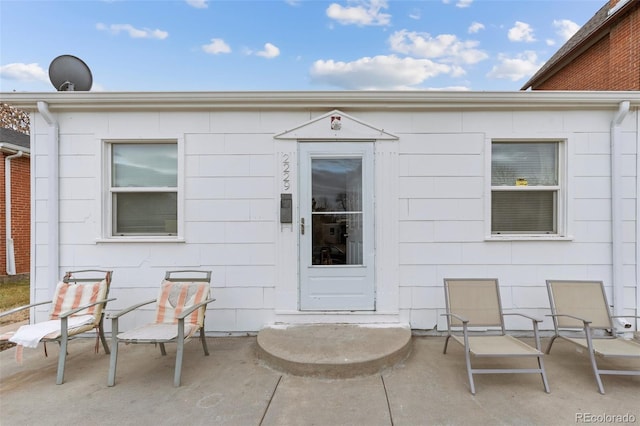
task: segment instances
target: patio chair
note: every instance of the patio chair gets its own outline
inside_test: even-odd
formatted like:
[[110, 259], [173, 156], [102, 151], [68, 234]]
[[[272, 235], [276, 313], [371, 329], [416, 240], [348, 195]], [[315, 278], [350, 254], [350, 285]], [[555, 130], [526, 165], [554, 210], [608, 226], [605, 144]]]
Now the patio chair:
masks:
[[[545, 392], [550, 393], [546, 375], [538, 330], [538, 324], [541, 320], [526, 315], [514, 313], [503, 313], [501, 305], [499, 288], [497, 279], [452, 279], [444, 278], [447, 326], [448, 331], [443, 352], [446, 354], [448, 343], [451, 338], [464, 347], [466, 365], [471, 394], [475, 394], [474, 374], [517, 373], [537, 373], [541, 375]], [[538, 364], [538, 368], [473, 368], [471, 364], [471, 355], [478, 357], [500, 357], [535, 358]], [[520, 315], [532, 321], [536, 347], [533, 347], [514, 337], [506, 334], [504, 320], [506, 315]], [[480, 327], [484, 330], [491, 328], [494, 330], [478, 332], [469, 329], [475, 327]]]
[[[599, 369], [597, 362], [597, 357], [614, 358], [633, 358], [640, 359], [640, 343], [616, 337], [612, 318], [624, 318], [625, 316], [611, 316], [609, 310], [604, 287], [602, 281], [578, 281], [546, 280], [555, 332], [546, 350], [548, 355], [556, 338], [560, 338], [587, 350], [600, 394], [605, 394], [600, 375], [640, 375], [640, 370], [625, 370]], [[640, 318], [636, 316], [626, 316], [628, 318]]]
[[[115, 386], [115, 378], [119, 343], [151, 343], [160, 345], [161, 355], [166, 356], [165, 343], [177, 343], [177, 348], [174, 378], [174, 386], [180, 386], [183, 355], [185, 342], [199, 330], [205, 356], [209, 355], [204, 332], [204, 322], [207, 304], [216, 300], [209, 297], [210, 289], [211, 271], [181, 270], [183, 271], [168, 271], [160, 287], [157, 299], [150, 300], [130, 307], [110, 316], [112, 323], [112, 348], [108, 380], [108, 386]], [[120, 317], [141, 307], [156, 302], [155, 318], [154, 322], [119, 334], [118, 322]]]
[[[62, 281], [57, 284], [52, 300], [25, 305], [0, 314], [0, 318], [30, 308], [46, 304], [52, 304], [48, 321], [21, 326], [15, 333], [8, 333], [0, 337], [0, 340], [7, 340], [17, 345], [17, 358], [21, 359], [22, 350], [24, 346], [35, 348], [39, 342], [43, 342], [45, 346], [45, 355], [47, 355], [46, 342], [58, 342], [60, 346], [56, 384], [63, 384], [68, 342], [86, 332], [92, 330], [98, 331], [96, 338], [101, 341], [106, 354], [110, 353], [104, 334], [103, 322], [104, 312], [107, 302], [115, 300], [114, 298], [108, 299], [109, 288], [111, 283], [112, 271], [96, 270], [67, 271]], [[100, 345], [97, 339], [95, 349], [97, 354]]]

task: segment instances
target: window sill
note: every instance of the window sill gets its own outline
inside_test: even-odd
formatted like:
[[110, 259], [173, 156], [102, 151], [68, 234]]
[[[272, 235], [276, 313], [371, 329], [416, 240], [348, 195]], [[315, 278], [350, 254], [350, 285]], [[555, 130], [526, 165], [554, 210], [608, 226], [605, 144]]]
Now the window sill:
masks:
[[573, 241], [574, 237], [572, 236], [546, 235], [493, 235], [485, 237], [485, 241]]
[[100, 238], [96, 239], [96, 243], [186, 243], [185, 239], [182, 237], [113, 237], [111, 238]]

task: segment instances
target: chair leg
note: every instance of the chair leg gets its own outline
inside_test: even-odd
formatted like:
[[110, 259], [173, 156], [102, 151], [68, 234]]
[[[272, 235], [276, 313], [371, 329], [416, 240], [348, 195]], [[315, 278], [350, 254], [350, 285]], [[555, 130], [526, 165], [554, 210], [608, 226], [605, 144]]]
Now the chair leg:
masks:
[[67, 352], [68, 338], [68, 322], [67, 318], [61, 318], [61, 330], [60, 351], [59, 355], [57, 375], [56, 382], [57, 385], [61, 385], [64, 380], [64, 372]]
[[443, 352], [443, 354], [446, 354], [447, 349], [449, 340], [451, 336], [449, 333], [446, 338], [444, 347]]
[[118, 331], [118, 323], [117, 319], [112, 319], [112, 349], [110, 359], [109, 371], [108, 376], [108, 386], [115, 386], [115, 378], [117, 365], [118, 347], [118, 341], [117, 337]]
[[184, 349], [184, 339], [177, 341], [176, 365], [175, 367], [174, 382], [174, 386], [179, 387], [181, 383], [181, 372], [182, 364]]
[[102, 319], [99, 324], [98, 331], [99, 336], [106, 354], [108, 355], [110, 354], [110, 350], [105, 337], [104, 333], [104, 329]]
[[181, 380], [181, 373], [182, 363], [184, 351], [184, 342], [185, 338], [184, 331], [184, 319], [179, 319], [178, 322], [177, 350], [176, 357], [176, 362], [174, 378], [174, 386], [179, 388]]
[[205, 337], [204, 328], [203, 326], [200, 330], [200, 337], [205, 355], [205, 356], [209, 356], [209, 353], [206, 340]]
[[589, 323], [585, 322], [584, 328], [591, 365], [597, 382], [598, 388], [600, 394], [605, 394], [604, 390], [597, 365], [595, 357], [596, 356], [594, 347], [591, 333], [591, 329]]
[[546, 349], [545, 353], [549, 355], [552, 345], [557, 337], [559, 336], [555, 335], [551, 338], [551, 339]]
[[112, 349], [110, 357], [109, 373], [108, 378], [108, 386], [115, 386], [115, 379], [117, 364], [118, 349], [118, 345], [117, 340], [112, 343]]
[[550, 389], [548, 383], [544, 366], [544, 362], [542, 356], [538, 356], [538, 364], [541, 371], [541, 375], [544, 387], [546, 393], [550, 393]]
[[466, 349], [465, 347], [465, 358], [467, 369], [469, 382], [470, 386], [470, 390], [473, 395], [475, 395], [476, 391], [475, 390], [475, 386], [473, 377], [471, 364], [470, 357], [470, 352], [467, 347]]
[[597, 365], [595, 357], [595, 354], [591, 350], [589, 354], [589, 355], [592, 368], [594, 373], [598, 388], [599, 393], [604, 395], [605, 393]]
[[164, 343], [159, 343], [160, 348], [162, 356], [166, 356], [166, 351]]

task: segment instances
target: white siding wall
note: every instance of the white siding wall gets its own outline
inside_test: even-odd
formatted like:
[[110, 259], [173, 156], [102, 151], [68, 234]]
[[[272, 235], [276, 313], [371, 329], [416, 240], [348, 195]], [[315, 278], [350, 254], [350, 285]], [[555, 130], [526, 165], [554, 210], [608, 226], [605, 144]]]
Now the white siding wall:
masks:
[[[445, 114], [433, 119], [429, 113], [414, 116], [411, 127], [405, 131], [392, 130], [400, 135], [399, 247], [400, 269], [400, 306], [414, 329], [444, 328], [443, 316], [444, 299], [442, 280], [446, 277], [496, 277], [500, 281], [503, 306], [540, 317], [549, 313], [545, 279], [591, 279], [604, 281], [611, 302], [611, 216], [610, 121], [613, 115], [600, 112], [505, 112], [469, 112]], [[493, 138], [554, 138], [567, 140], [568, 241], [487, 241], [485, 237], [489, 212], [486, 206], [490, 183], [490, 143]], [[625, 307], [630, 315], [634, 312], [637, 288], [635, 274], [637, 259], [634, 229], [637, 222], [635, 191], [636, 126], [633, 118], [624, 122], [624, 221]], [[526, 320], [512, 322], [509, 327], [517, 329], [530, 327]], [[546, 319], [543, 328], [551, 328], [551, 322]]]
[[[216, 300], [207, 314], [207, 331], [256, 331], [273, 321], [278, 308], [292, 306], [296, 285], [291, 268], [297, 269], [297, 247], [290, 230], [279, 226], [278, 147], [272, 136], [310, 119], [309, 112], [98, 113], [60, 113], [60, 274], [69, 269], [114, 268], [111, 311], [154, 296], [166, 269], [211, 269], [213, 293]], [[611, 298], [611, 242], [609, 126], [614, 112], [518, 112], [500, 111], [399, 113], [348, 111], [352, 115], [399, 136], [399, 142], [387, 143], [386, 151], [397, 151], [397, 185], [397, 214], [392, 215], [397, 231], [397, 276], [380, 275], [398, 282], [377, 296], [396, 299], [382, 304], [387, 307], [398, 307], [399, 318], [418, 330], [443, 326], [444, 295], [441, 281], [445, 277], [497, 277], [500, 281], [504, 306], [542, 317], [549, 312], [544, 279], [603, 279]], [[184, 145], [184, 243], [137, 243], [101, 242], [103, 139], [174, 138]], [[486, 241], [489, 163], [487, 159], [491, 138], [552, 138], [567, 139], [569, 240], [563, 241]], [[51, 296], [54, 284], [47, 282], [47, 127], [40, 116], [35, 116], [34, 176], [33, 297], [39, 301]], [[623, 124], [624, 272], [626, 309], [631, 312], [637, 299], [636, 207], [637, 121], [634, 117]], [[123, 329], [151, 317], [151, 310], [125, 317]], [[511, 329], [528, 328], [527, 322], [512, 322]], [[276, 249], [286, 245], [291, 255], [287, 259]], [[45, 317], [44, 309], [37, 312], [37, 321]], [[278, 294], [286, 296], [286, 301], [275, 300]], [[398, 287], [398, 295], [385, 292]]]

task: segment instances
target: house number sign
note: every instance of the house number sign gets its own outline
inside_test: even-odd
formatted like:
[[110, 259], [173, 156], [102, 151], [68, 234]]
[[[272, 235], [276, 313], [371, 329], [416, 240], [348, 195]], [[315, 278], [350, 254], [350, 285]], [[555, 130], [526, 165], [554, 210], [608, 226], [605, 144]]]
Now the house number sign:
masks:
[[284, 191], [290, 191], [291, 187], [290, 176], [290, 154], [286, 153], [282, 153], [282, 159], [281, 163], [282, 173], [282, 187]]

